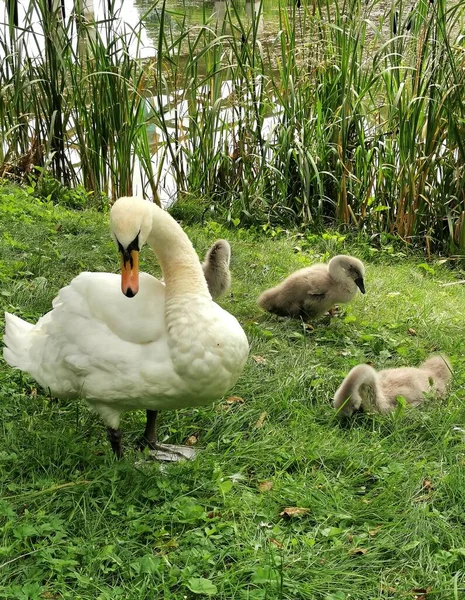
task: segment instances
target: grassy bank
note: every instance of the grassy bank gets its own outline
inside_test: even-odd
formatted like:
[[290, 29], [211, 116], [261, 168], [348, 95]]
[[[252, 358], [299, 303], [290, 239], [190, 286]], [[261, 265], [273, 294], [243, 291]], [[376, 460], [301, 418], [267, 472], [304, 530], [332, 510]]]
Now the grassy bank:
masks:
[[[126, 459], [116, 463], [110, 451], [101, 421], [81, 403], [57, 401], [38, 389], [32, 380], [1, 363], [0, 514], [0, 598], [23, 600], [55, 599], [114, 600], [203, 598], [248, 600], [370, 600], [377, 598], [459, 599], [465, 595], [464, 475], [465, 453], [463, 390], [465, 375], [464, 286], [443, 286], [461, 275], [436, 262], [426, 264], [423, 259], [386, 242], [374, 246], [335, 234], [304, 236], [277, 230], [257, 234], [239, 227], [227, 230], [207, 219], [205, 226], [185, 225], [200, 255], [218, 235], [229, 238], [233, 251], [233, 293], [220, 303], [240, 320], [252, 345], [246, 370], [231, 393], [244, 402], [220, 399], [212, 406], [163, 414], [160, 433], [167, 441], [182, 443], [194, 435], [203, 451], [193, 463], [162, 466], [144, 459], [131, 448], [144, 423], [141, 412], [124, 416]], [[48, 309], [57, 290], [83, 269], [118, 271], [118, 256], [109, 238], [106, 214], [89, 211], [70, 211], [36, 200], [17, 190], [0, 190], [0, 306], [33, 321]], [[443, 402], [428, 401], [422, 410], [400, 409], [391, 417], [359, 416], [344, 427], [335, 418], [329, 403], [344, 374], [357, 362], [372, 361], [378, 368], [418, 362], [437, 349], [450, 355], [456, 373], [451, 391]], [[254, 303], [260, 291], [294, 269], [340, 252], [355, 254], [367, 263], [366, 293], [329, 322], [321, 319], [312, 331], [297, 323], [264, 315]], [[142, 268], [154, 273], [160, 272], [148, 248], [143, 253]], [[303, 509], [293, 516], [286, 516], [286, 508]]]

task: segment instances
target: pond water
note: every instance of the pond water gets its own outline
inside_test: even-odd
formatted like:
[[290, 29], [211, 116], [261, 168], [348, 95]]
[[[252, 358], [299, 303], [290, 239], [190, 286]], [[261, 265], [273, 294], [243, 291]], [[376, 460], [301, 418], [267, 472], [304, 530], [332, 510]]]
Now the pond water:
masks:
[[[142, 44], [139, 50], [140, 57], [149, 57], [154, 55], [158, 39], [159, 17], [162, 7], [162, 2], [155, 2], [148, 0], [113, 0], [112, 17], [120, 22], [120, 29], [129, 32], [138, 29], [141, 22], [144, 26], [142, 33]], [[207, 23], [213, 27], [218, 23], [222, 23], [227, 12], [228, 0], [185, 2], [167, 0], [166, 7], [165, 29], [171, 29], [175, 32], [181, 30], [181, 24], [184, 20], [184, 26], [193, 26]], [[260, 37], [274, 36], [279, 29], [279, 0], [263, 0], [258, 29]], [[36, 22], [38, 36], [30, 36], [30, 44], [39, 51], [43, 48], [40, 37], [40, 18], [33, 6], [26, 0], [19, 0], [17, 4], [18, 28], [22, 28], [26, 22]], [[108, 2], [99, 0], [86, 0], [81, 2], [82, 12], [89, 18], [94, 19], [101, 31], [105, 30], [104, 23], [109, 14]], [[256, 1], [243, 0], [236, 8], [239, 15], [247, 21], [253, 14], [258, 15], [260, 8], [260, 0]], [[62, 4], [66, 19], [75, 10], [77, 4], [75, 0], [64, 0]], [[8, 20], [7, 2], [0, 0], [0, 23], [6, 24]], [[60, 7], [60, 0], [51, 0], [54, 7]], [[32, 19], [28, 14], [31, 10]]]
[[[91, 20], [95, 21], [101, 33], [105, 31], [105, 20], [111, 16], [112, 20], [119, 23], [120, 31], [127, 31], [128, 36], [142, 24], [141, 37], [142, 42], [137, 51], [140, 57], [149, 57], [155, 55], [163, 2], [150, 0], [103, 0], [50, 0], [51, 5], [58, 10], [61, 5], [66, 19], [79, 8]], [[224, 22], [231, 0], [165, 0], [165, 31], [171, 30], [176, 34], [190, 26], [199, 26], [206, 23], [214, 29]], [[290, 16], [295, 9], [298, 19], [303, 15], [304, 9], [299, 9], [302, 0], [241, 0], [234, 4], [234, 11], [246, 27], [253, 17], [258, 18], [257, 33], [262, 42], [272, 42], [280, 29], [280, 18], [285, 12]], [[36, 22], [38, 35], [30, 36], [31, 47], [37, 46], [39, 52], [42, 48], [40, 37], [40, 18], [34, 7], [34, 3], [27, 0], [17, 0], [17, 13], [18, 25], [20, 29], [27, 23]], [[367, 2], [367, 14], [374, 22], [385, 13], [388, 3], [381, 1], [372, 5]], [[0, 0], [0, 25], [8, 22], [7, 2]], [[415, 0], [408, 0], [402, 3], [404, 12], [416, 3]], [[315, 11], [315, 6], [306, 0], [311, 13]], [[110, 15], [109, 4], [113, 5]], [[137, 46], [134, 42], [134, 54]]]

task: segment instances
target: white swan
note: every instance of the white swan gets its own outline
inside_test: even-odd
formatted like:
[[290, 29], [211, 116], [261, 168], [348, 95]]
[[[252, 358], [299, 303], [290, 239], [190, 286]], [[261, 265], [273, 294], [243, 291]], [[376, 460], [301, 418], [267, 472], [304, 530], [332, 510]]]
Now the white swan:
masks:
[[[107, 426], [112, 448], [118, 456], [122, 455], [119, 425], [121, 413], [136, 409], [147, 409], [147, 425], [143, 440], [154, 448], [156, 444], [155, 429], [156, 411], [208, 404], [224, 395], [236, 382], [242, 371], [248, 356], [248, 343], [244, 332], [235, 318], [212, 301], [198, 257], [184, 231], [170, 215], [156, 205], [138, 198], [125, 197], [118, 200], [112, 208], [110, 222], [112, 236], [122, 256], [122, 277], [108, 273], [81, 273], [59, 292], [53, 303], [53, 309], [32, 325], [14, 315], [6, 313], [6, 322], [4, 358], [10, 365], [28, 373], [55, 396], [61, 398], [81, 398], [100, 415]], [[146, 241], [153, 248], [162, 268], [165, 284], [145, 273], [141, 273], [139, 290], [138, 253]]]
[[377, 371], [368, 364], [360, 364], [353, 368], [346, 377], [334, 396], [333, 406], [341, 416], [348, 417], [361, 408], [366, 411], [373, 411], [385, 413], [394, 410], [397, 404], [396, 398], [401, 395], [411, 406], [417, 406], [423, 402], [425, 393], [432, 392], [438, 397], [442, 397], [451, 378], [452, 370], [448, 359], [443, 355], [436, 355], [429, 358], [417, 368], [405, 367]]
[[358, 289], [364, 294], [364, 264], [355, 257], [344, 255], [339, 255], [332, 258], [328, 264], [318, 264], [295, 271], [278, 285], [263, 292], [258, 299], [258, 304], [262, 309], [280, 316], [288, 316], [296, 318], [304, 318], [319, 317], [333, 307], [335, 303], [346, 303], [353, 299]]

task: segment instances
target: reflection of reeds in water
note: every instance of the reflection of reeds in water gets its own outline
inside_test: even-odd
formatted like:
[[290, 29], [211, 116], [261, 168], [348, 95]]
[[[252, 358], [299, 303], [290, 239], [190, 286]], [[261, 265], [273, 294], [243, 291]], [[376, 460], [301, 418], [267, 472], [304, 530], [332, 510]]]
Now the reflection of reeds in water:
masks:
[[[144, 192], [153, 196], [170, 175], [170, 194], [211, 199], [234, 218], [264, 222], [325, 223], [329, 220], [350, 224], [368, 231], [388, 231], [430, 248], [445, 246], [451, 251], [465, 248], [464, 161], [463, 131], [465, 119], [462, 96], [464, 54], [460, 39], [455, 33], [462, 14], [461, 4], [448, 9], [445, 0], [419, 1], [413, 6], [397, 3], [383, 12], [377, 4], [351, 0], [339, 4], [323, 0], [280, 8], [280, 25], [274, 36], [262, 41], [262, 5], [248, 2], [245, 11], [237, 9], [234, 3], [216, 3], [214, 17], [204, 8], [203, 21], [193, 27], [161, 3], [151, 8], [159, 31], [152, 59], [140, 60], [128, 48], [141, 47], [142, 28], [122, 33], [111, 10], [98, 27], [77, 8], [72, 18], [59, 21], [57, 13], [46, 10], [46, 0], [34, 0], [48, 37], [39, 56], [33, 58], [24, 33], [38, 37], [27, 20], [23, 31], [7, 26], [0, 37], [3, 58], [0, 67], [0, 124], [3, 140], [3, 162], [11, 163], [30, 152], [32, 138], [43, 149], [42, 162], [64, 181], [82, 180], [88, 188], [117, 195], [134, 192], [136, 163], [142, 167]], [[78, 149], [79, 165], [70, 156], [72, 147]]]

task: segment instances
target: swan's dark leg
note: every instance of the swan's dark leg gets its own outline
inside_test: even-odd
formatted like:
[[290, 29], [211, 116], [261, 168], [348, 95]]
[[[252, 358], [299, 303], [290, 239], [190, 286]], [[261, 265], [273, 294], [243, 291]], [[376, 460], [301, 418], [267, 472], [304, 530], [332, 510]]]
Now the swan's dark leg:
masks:
[[121, 443], [122, 435], [121, 430], [108, 427], [107, 430], [107, 435], [111, 445], [113, 451], [118, 459], [121, 459], [123, 456], [123, 451]]
[[147, 417], [145, 430], [143, 435], [140, 439], [137, 446], [138, 450], [143, 450], [147, 446], [151, 449], [156, 449], [156, 424], [158, 411], [148, 410], [146, 412]]
[[156, 459], [164, 461], [176, 461], [180, 460], [191, 459], [195, 457], [196, 451], [192, 447], [178, 446], [167, 444], [162, 444], [157, 442], [156, 427], [158, 411], [146, 410], [147, 418], [145, 430], [143, 435], [139, 441], [137, 448], [142, 451], [147, 446], [154, 452], [149, 453]]

